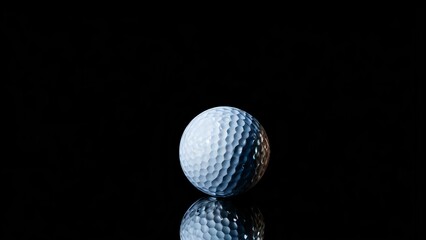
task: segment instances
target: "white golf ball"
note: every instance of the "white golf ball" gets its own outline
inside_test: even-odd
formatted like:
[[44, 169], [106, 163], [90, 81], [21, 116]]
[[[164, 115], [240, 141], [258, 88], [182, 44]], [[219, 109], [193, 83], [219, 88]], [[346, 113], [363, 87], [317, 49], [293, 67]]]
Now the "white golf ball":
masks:
[[179, 148], [180, 163], [183, 171], [188, 180], [199, 190], [209, 195], [219, 197], [225, 197], [237, 195], [250, 189], [257, 184], [264, 174], [269, 162], [270, 150], [269, 141], [265, 131], [261, 124], [252, 115], [238, 108], [226, 106], [221, 106], [205, 110], [194, 118], [192, 120], [185, 129], [182, 135]]

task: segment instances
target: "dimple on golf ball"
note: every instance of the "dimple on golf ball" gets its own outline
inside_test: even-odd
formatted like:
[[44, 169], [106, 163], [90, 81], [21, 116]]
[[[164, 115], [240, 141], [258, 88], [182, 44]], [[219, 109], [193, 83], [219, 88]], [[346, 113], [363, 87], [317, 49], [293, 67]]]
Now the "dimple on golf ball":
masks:
[[185, 129], [182, 135], [179, 148], [179, 153], [180, 163], [183, 171], [188, 180], [198, 189], [208, 195], [219, 197], [227, 197], [236, 195], [245, 192], [253, 187], [257, 184], [264, 174], [269, 162], [270, 150], [269, 141], [264, 129], [257, 119], [250, 114], [238, 108], [226, 106], [220, 106], [205, 110], [192, 119]]

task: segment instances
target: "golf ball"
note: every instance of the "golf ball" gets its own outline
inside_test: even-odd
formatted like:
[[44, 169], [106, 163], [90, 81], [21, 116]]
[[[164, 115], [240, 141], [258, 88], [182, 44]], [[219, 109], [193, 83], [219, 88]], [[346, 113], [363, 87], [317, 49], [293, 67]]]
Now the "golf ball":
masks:
[[245, 192], [255, 186], [263, 176], [268, 165], [270, 153], [269, 141], [265, 131], [261, 124], [252, 115], [238, 108], [226, 106], [220, 106], [205, 110], [191, 120], [185, 129], [182, 135], [179, 148], [179, 153], [180, 163], [183, 171], [188, 180], [198, 189], [206, 194], [217, 197], [227, 197], [236, 195]]
[[180, 236], [181, 240], [218, 239], [264, 239], [264, 233], [265, 225], [263, 216], [259, 209], [254, 207], [241, 207], [228, 200], [219, 200], [212, 197], [202, 198], [193, 203], [185, 213], [182, 219], [180, 227]]

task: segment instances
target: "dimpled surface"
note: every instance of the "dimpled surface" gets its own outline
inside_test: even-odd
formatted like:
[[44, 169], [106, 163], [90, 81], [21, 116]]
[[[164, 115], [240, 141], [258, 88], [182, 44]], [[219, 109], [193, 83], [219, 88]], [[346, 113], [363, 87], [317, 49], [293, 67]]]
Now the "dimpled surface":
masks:
[[268, 165], [270, 152], [269, 143], [265, 130], [253, 116], [246, 112], [237, 108], [225, 106], [221, 106], [206, 110], [195, 117], [188, 125], [184, 131], [181, 138], [179, 150], [180, 164], [185, 175], [194, 186], [201, 191], [212, 196], [224, 197], [236, 195], [246, 191], [256, 185], [263, 175]]
[[182, 240], [217, 239], [263, 239], [265, 226], [262, 214], [257, 208], [239, 208], [230, 201], [216, 199], [212, 197], [207, 198], [202, 198], [197, 201], [187, 210], [182, 219], [180, 229], [180, 236]]

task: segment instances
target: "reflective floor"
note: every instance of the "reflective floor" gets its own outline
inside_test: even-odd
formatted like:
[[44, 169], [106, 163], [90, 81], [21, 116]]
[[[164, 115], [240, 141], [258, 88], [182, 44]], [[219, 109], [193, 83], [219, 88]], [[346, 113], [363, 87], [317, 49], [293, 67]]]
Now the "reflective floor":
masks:
[[[354, 185], [340, 181], [332, 181], [310, 178], [305, 182], [302, 177], [291, 176], [296, 182], [279, 181], [275, 176], [275, 170], [271, 168], [257, 186], [241, 196], [223, 199], [214, 199], [200, 192], [189, 183], [179, 168], [166, 174], [152, 174], [138, 170], [117, 168], [106, 171], [66, 172], [58, 174], [51, 170], [41, 169], [13, 170], [2, 169], [3, 190], [6, 202], [3, 211], [6, 221], [2, 232], [6, 239], [109, 239], [118, 237], [129, 239], [206, 239], [213, 237], [238, 236], [242, 239], [284, 239], [356, 239], [381, 238], [414, 239], [416, 233], [415, 204], [408, 188], [405, 193], [400, 187], [403, 182], [379, 188], [374, 192], [368, 192], [368, 186], [379, 184], [373, 180], [368, 184], [358, 183]], [[166, 180], [156, 182], [162, 178]], [[346, 184], [343, 188], [339, 184]]]

